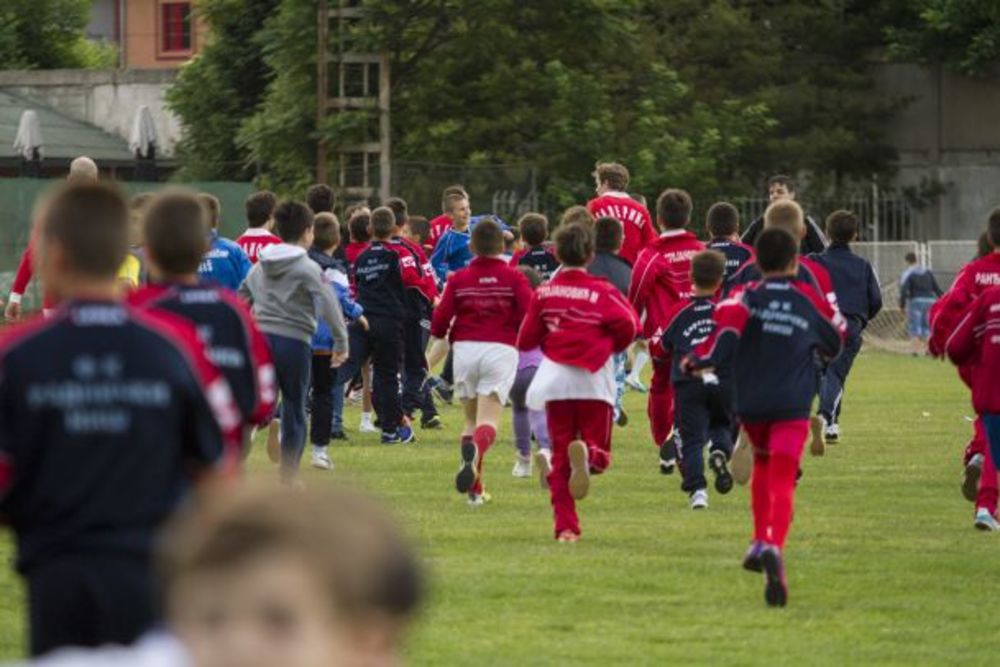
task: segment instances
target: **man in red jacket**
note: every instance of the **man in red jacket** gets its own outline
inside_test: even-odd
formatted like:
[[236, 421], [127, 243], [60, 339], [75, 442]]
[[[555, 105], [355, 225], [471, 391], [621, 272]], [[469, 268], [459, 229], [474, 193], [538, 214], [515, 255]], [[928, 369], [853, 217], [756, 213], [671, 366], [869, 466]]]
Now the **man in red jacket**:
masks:
[[464, 406], [465, 424], [461, 438], [461, 466], [456, 478], [456, 490], [467, 495], [470, 506], [479, 506], [488, 501], [482, 485], [482, 462], [485, 454], [495, 441], [503, 408], [515, 379], [518, 365], [517, 334], [532, 294], [530, 286], [525, 276], [501, 258], [504, 248], [503, 229], [495, 222], [488, 219], [479, 223], [472, 233], [472, 248], [476, 255], [469, 266], [454, 273], [448, 281], [440, 304], [433, 314], [431, 334], [436, 339], [447, 337], [454, 346], [454, 387]]
[[576, 542], [581, 532], [574, 502], [585, 498], [589, 491], [590, 475], [602, 473], [610, 466], [612, 419], [616, 390], [613, 354], [624, 351], [638, 334], [639, 322], [634, 311], [614, 285], [605, 279], [589, 274], [585, 269], [595, 255], [595, 237], [591, 227], [575, 224], [560, 229], [556, 236], [556, 254], [563, 266], [550, 282], [537, 288], [516, 343], [522, 352], [540, 347], [544, 356], [526, 395], [530, 409], [545, 409], [551, 440], [551, 462], [543, 455], [536, 455], [535, 461], [543, 482], [548, 484], [554, 515], [554, 535], [559, 542]]
[[610, 217], [617, 219], [623, 226], [624, 234], [623, 245], [618, 255], [630, 264], [634, 265], [642, 249], [649, 245], [656, 237], [656, 232], [649, 212], [645, 206], [625, 192], [629, 182], [629, 172], [625, 166], [617, 163], [598, 163], [594, 173], [597, 197], [588, 202], [587, 209], [595, 218]]
[[[973, 368], [971, 387], [973, 406], [983, 426], [989, 445], [990, 458], [995, 462], [1000, 456], [1000, 383], [996, 382], [1000, 374], [1000, 300], [1000, 287], [988, 287], [967, 309], [965, 315], [946, 344], [946, 353], [957, 366]], [[976, 512], [975, 527], [984, 530], [997, 530], [1000, 526], [989, 509], [979, 507]], [[990, 485], [995, 488], [998, 483], [995, 467], [988, 475], [983, 474], [982, 487]]]
[[656, 203], [657, 222], [665, 231], [640, 253], [633, 270], [628, 299], [643, 321], [642, 336], [649, 341], [654, 370], [649, 392], [647, 408], [654, 445], [660, 448], [660, 468], [664, 474], [671, 474], [676, 464], [676, 450], [672, 434], [674, 423], [674, 399], [671, 381], [671, 360], [663, 351], [659, 342], [663, 329], [676, 305], [691, 296], [690, 270], [692, 257], [706, 248], [692, 232], [686, 230], [693, 206], [690, 196], [683, 190], [668, 189], [661, 194]]

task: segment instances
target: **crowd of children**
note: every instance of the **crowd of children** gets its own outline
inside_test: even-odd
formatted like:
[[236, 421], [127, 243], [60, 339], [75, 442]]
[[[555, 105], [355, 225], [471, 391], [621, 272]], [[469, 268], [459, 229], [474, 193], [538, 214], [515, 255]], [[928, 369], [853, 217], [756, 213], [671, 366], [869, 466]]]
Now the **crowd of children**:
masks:
[[[472, 216], [469, 195], [461, 185], [445, 189], [439, 218], [412, 217], [404, 200], [394, 197], [378, 208], [350, 206], [339, 221], [331, 188], [313, 185], [304, 204], [259, 191], [246, 199], [246, 231], [234, 242], [219, 236], [219, 200], [173, 189], [127, 203], [113, 186], [100, 184], [84, 160], [72, 179], [39, 202], [31, 247], [52, 313], [5, 331], [0, 346], [0, 511], [18, 538], [18, 568], [28, 581], [32, 652], [136, 640], [156, 619], [151, 573], [155, 533], [195, 489], [233, 476], [250, 447], [252, 429], [272, 424], [281, 481], [300, 489], [299, 466], [308, 440], [313, 467], [331, 470], [330, 441], [345, 439], [344, 404], [357, 394], [364, 403], [360, 432], [376, 431], [385, 446], [413, 443], [417, 419], [424, 430], [442, 426], [434, 398], [458, 397], [464, 414], [454, 486], [475, 508], [487, 502], [484, 460], [499, 438], [506, 403], [513, 404], [514, 477], [537, 476], [551, 499], [554, 538], [575, 543], [583, 534], [576, 504], [590, 494], [591, 479], [611, 466], [613, 426], [628, 423], [621, 399], [627, 385], [637, 386], [645, 358], [653, 363], [646, 410], [661, 473], [679, 472], [692, 510], [710, 506], [705, 455], [719, 495], [751, 477], [752, 533], [743, 567], [764, 574], [766, 603], [782, 607], [788, 599], [784, 554], [805, 445], [816, 456], [839, 437], [844, 392], [864, 329], [882, 308], [881, 289], [870, 265], [850, 249], [861, 223], [854, 213], [839, 210], [826, 219], [827, 241], [797, 203], [788, 177], [772, 179], [772, 203], [752, 231], [753, 248], [741, 242], [739, 213], [725, 201], [707, 208], [707, 244], [690, 229], [694, 204], [685, 190], [666, 189], [650, 214], [641, 197], [628, 194], [629, 172], [622, 164], [597, 164], [595, 198], [552, 223], [541, 213], [525, 213], [512, 228], [493, 215]], [[930, 350], [953, 359], [971, 388], [979, 420], [967, 455], [966, 488], [976, 502], [976, 527], [998, 530], [995, 459], [1000, 453], [1000, 404], [994, 380], [1000, 367], [1000, 209], [989, 222], [990, 253], [968, 266], [931, 312]], [[250, 556], [229, 554], [191, 523], [169, 563], [170, 592], [210, 607], [206, 592], [191, 588], [203, 572], [223, 567], [255, 568]], [[229, 538], [252, 553], [267, 536], [288, 541], [288, 558], [309, 560], [321, 537], [282, 531], [279, 522], [302, 523], [277, 510], [247, 519], [259, 500], [216, 511], [213, 521], [253, 524]], [[382, 612], [364, 590], [351, 587], [360, 615]], [[923, 298], [924, 275], [915, 269], [908, 276], [907, 299]], [[171, 605], [181, 638], [197, 612]], [[23, 276], [6, 311], [10, 320], [19, 318]], [[60, 463], [82, 445], [90, 454], [70, 469]], [[404, 616], [417, 596], [413, 591], [399, 609]]]

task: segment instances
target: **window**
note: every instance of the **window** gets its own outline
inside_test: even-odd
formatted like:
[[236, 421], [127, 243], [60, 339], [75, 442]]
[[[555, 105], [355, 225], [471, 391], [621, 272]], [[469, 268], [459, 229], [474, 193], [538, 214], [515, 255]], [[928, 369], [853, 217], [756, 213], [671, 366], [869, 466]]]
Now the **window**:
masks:
[[161, 44], [163, 52], [187, 52], [192, 50], [192, 35], [191, 2], [165, 2], [160, 6], [161, 12]]

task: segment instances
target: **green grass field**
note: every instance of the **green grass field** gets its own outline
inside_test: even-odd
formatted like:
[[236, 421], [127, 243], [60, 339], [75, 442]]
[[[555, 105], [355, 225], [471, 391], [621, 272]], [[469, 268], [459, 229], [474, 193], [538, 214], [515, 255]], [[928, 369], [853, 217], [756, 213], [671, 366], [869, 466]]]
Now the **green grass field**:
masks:
[[[690, 512], [676, 476], [662, 477], [656, 469], [656, 452], [648, 440], [643, 397], [631, 392], [626, 399], [633, 423], [615, 433], [613, 468], [596, 482], [581, 509], [584, 537], [576, 546], [554, 543], [548, 500], [534, 481], [510, 477], [513, 456], [509, 423], [486, 461], [486, 483], [495, 500], [484, 508], [470, 509], [453, 489], [459, 408], [445, 408], [446, 431], [420, 434], [420, 443], [410, 448], [383, 448], [370, 436], [333, 448], [336, 473], [307, 472], [309, 485], [344, 476], [374, 491], [392, 507], [423, 553], [430, 578], [430, 598], [413, 632], [408, 652], [414, 665], [681, 664], [995, 664], [1000, 639], [996, 627], [998, 536], [972, 530], [972, 506], [959, 496], [960, 454], [970, 432], [968, 397], [951, 367], [935, 361], [866, 353], [858, 361], [846, 401], [843, 441], [821, 459], [806, 458], [787, 552], [791, 602], [784, 610], [764, 607], [761, 578], [738, 567], [751, 530], [746, 487], [738, 487], [726, 497], [713, 495], [709, 511]], [[0, 574], [0, 659], [21, 656], [23, 649], [22, 593], [17, 576], [5, 568]], [[261, 446], [253, 453], [253, 469], [269, 471]], [[356, 409], [348, 410], [349, 426], [357, 425]], [[0, 551], [10, 559], [9, 541], [5, 536]]]

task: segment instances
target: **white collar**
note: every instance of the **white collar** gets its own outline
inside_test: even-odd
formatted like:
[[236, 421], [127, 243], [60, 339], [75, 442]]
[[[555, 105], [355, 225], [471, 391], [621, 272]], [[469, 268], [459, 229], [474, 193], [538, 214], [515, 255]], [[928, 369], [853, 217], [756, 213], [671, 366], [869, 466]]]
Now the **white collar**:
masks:
[[673, 229], [664, 231], [660, 233], [660, 238], [668, 238], [681, 235], [687, 233], [687, 229], [681, 228], [683, 229]]
[[620, 191], [606, 191], [602, 196], [607, 197], [611, 197], [629, 199], [633, 199], [628, 193]]
[[273, 236], [277, 238], [274, 234], [263, 227], [259, 227], [255, 228], [247, 228], [243, 234], [243, 236], [250, 237], [269, 237]]

